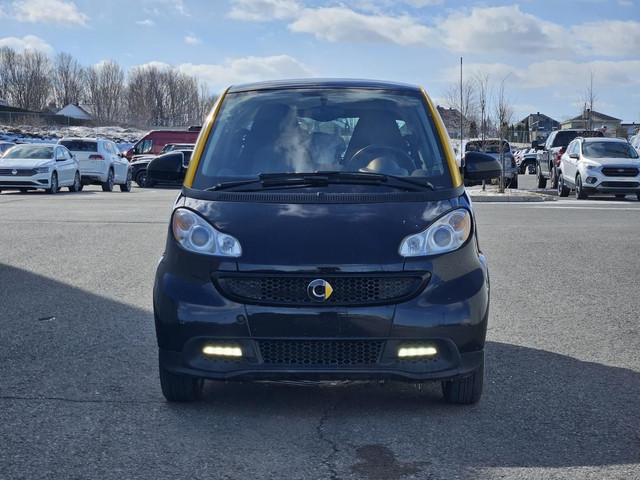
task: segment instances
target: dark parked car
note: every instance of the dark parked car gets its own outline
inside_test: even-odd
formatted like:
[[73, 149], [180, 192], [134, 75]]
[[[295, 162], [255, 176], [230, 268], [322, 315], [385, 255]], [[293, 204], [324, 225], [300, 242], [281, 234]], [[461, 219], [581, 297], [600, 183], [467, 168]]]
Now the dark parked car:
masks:
[[[192, 146], [186, 148], [172, 149], [167, 153], [157, 156], [153, 156], [137, 160], [131, 163], [132, 173], [132, 177], [140, 187], [144, 188], [153, 186], [157, 184], [181, 184], [183, 180], [192, 152]], [[155, 170], [154, 175], [149, 175], [149, 168], [153, 161], [151, 171]]]
[[[475, 216], [443, 123], [433, 103], [420, 87], [375, 81], [309, 80], [270, 82], [230, 87], [202, 130], [203, 149], [195, 151], [171, 216], [165, 251], [157, 269], [153, 299], [159, 355], [160, 382], [164, 396], [171, 401], [192, 401], [201, 395], [204, 380], [250, 380], [329, 379], [439, 381], [446, 401], [460, 404], [477, 403], [483, 390], [484, 349], [489, 309], [489, 279], [485, 258], [478, 245]], [[481, 152], [466, 152], [465, 177], [476, 181], [500, 176], [500, 162]], [[157, 171], [176, 173], [181, 163]]]

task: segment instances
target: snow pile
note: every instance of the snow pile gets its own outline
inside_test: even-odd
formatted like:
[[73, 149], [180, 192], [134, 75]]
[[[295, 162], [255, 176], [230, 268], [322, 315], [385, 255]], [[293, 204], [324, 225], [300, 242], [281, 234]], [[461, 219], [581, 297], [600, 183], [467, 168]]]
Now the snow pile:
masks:
[[146, 130], [142, 130], [112, 126], [102, 127], [96, 127], [74, 126], [67, 127], [59, 126], [14, 126], [0, 125], [0, 140], [9, 141], [17, 143], [46, 143], [55, 142], [64, 137], [96, 137], [105, 138], [115, 142], [122, 151], [127, 149], [148, 132]]

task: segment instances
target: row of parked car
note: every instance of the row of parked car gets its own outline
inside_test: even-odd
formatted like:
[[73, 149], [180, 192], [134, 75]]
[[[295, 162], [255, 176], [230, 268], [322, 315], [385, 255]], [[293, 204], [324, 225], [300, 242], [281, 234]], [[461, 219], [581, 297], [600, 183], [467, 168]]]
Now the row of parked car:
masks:
[[64, 187], [73, 192], [82, 191], [85, 185], [100, 185], [103, 191], [111, 192], [117, 184], [122, 192], [130, 192], [133, 180], [141, 187], [148, 187], [160, 183], [182, 183], [194, 144], [167, 144], [159, 155], [147, 155], [134, 157], [131, 163], [112, 140], [97, 138], [64, 138], [55, 143], [36, 143], [15, 145], [10, 142], [1, 142], [0, 147], [0, 190], [15, 190], [26, 191], [38, 189], [54, 194]]

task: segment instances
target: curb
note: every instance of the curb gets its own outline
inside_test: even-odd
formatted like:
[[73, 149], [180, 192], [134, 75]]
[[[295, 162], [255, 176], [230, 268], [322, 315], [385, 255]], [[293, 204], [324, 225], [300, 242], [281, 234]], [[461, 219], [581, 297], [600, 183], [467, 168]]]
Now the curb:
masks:
[[474, 194], [474, 192], [467, 192], [473, 202], [497, 202], [501, 203], [532, 202], [537, 202], [556, 201], [554, 193], [531, 192], [527, 190], [528, 195], [520, 195], [511, 193], [487, 195]]

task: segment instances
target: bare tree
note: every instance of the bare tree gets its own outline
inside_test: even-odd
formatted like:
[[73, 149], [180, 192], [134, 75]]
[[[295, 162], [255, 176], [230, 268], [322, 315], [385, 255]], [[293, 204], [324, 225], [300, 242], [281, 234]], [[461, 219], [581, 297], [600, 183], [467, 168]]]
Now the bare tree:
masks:
[[502, 194], [505, 188], [504, 179], [505, 174], [504, 153], [504, 146], [502, 140], [505, 138], [514, 113], [513, 106], [513, 102], [505, 96], [505, 87], [506, 81], [511, 74], [509, 74], [502, 78], [499, 86], [497, 96], [494, 102], [494, 112], [497, 124], [499, 143], [500, 160], [502, 167], [502, 174], [500, 177], [499, 190]]
[[89, 67], [87, 71], [87, 97], [93, 111], [94, 116], [99, 123], [110, 123], [119, 119], [122, 102], [122, 95], [124, 91], [124, 73], [120, 66], [113, 61], [108, 61], [95, 66]]
[[51, 82], [50, 77], [51, 65], [49, 59], [44, 53], [34, 50], [28, 50], [18, 53], [7, 47], [0, 49], [0, 82], [1, 88], [9, 103], [17, 107], [29, 110], [41, 110], [47, 105], [51, 91]]
[[477, 99], [478, 110], [480, 114], [480, 135], [483, 141], [487, 135], [488, 131], [489, 117], [488, 119], [489, 103], [489, 88], [490, 74], [483, 74], [480, 72], [476, 72], [474, 80]]
[[443, 93], [443, 103], [449, 108], [458, 110], [464, 117], [462, 127], [460, 124], [460, 119], [456, 119], [455, 127], [458, 131], [462, 130], [462, 136], [468, 136], [470, 129], [470, 123], [475, 119], [477, 106], [476, 99], [476, 82], [472, 80], [463, 80], [462, 85], [460, 81], [451, 83]]
[[590, 64], [587, 68], [587, 72], [589, 84], [583, 96], [584, 109], [582, 113], [585, 120], [586, 126], [589, 131], [593, 131], [593, 117], [594, 107], [598, 97], [598, 91], [594, 87], [594, 82], [595, 74]]
[[80, 104], [85, 86], [85, 69], [68, 53], [61, 52], [56, 55], [53, 62], [52, 81], [53, 87], [54, 101], [59, 107], [63, 107], [69, 104]]

